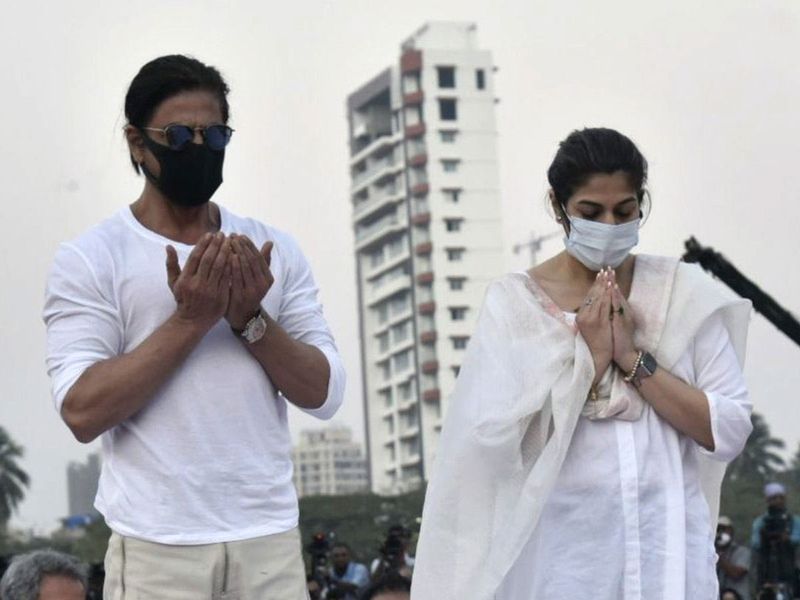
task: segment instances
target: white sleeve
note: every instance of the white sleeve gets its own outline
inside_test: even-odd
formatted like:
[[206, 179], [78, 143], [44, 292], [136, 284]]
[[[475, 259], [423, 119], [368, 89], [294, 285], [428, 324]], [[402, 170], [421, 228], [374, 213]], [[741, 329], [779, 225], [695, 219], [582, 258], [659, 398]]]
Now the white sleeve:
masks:
[[709, 451], [701, 448], [701, 452], [719, 461], [730, 462], [741, 452], [752, 429], [751, 418], [752, 406], [742, 373], [727, 330], [720, 315], [714, 313], [700, 328], [693, 342], [693, 360], [695, 376], [695, 386], [705, 393], [708, 400], [712, 433], [714, 444], [714, 451]]
[[55, 407], [60, 412], [65, 397], [70, 389], [87, 368], [100, 361], [119, 355], [123, 345], [123, 328], [118, 309], [109, 294], [104, 292], [87, 258], [74, 246], [62, 243], [57, 253], [47, 282], [43, 317], [46, 327], [46, 362]]
[[314, 280], [309, 263], [295, 242], [289, 236], [283, 243], [290, 247], [284, 248], [287, 264], [285, 275], [286, 279], [277, 319], [277, 323], [294, 339], [318, 348], [327, 359], [330, 369], [327, 396], [322, 406], [315, 409], [300, 409], [305, 412], [320, 419], [326, 420], [333, 417], [343, 402], [346, 377], [343, 365], [331, 333], [323, 315], [323, 309], [317, 298], [318, 289]]

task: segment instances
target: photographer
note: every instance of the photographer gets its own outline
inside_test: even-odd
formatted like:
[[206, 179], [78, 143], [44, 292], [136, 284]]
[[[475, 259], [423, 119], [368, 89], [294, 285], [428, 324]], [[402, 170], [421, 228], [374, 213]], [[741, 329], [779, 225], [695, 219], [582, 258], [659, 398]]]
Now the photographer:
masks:
[[766, 586], [784, 589], [798, 595], [797, 578], [795, 563], [795, 557], [800, 541], [800, 519], [788, 513], [786, 506], [786, 490], [782, 484], [774, 482], [766, 485], [764, 490], [767, 506], [767, 512], [756, 519], [753, 524], [751, 545], [755, 554], [755, 563], [757, 567], [757, 589], [761, 590]]
[[381, 556], [373, 560], [370, 566], [370, 573], [373, 580], [377, 579], [388, 573], [398, 573], [410, 580], [414, 565], [414, 558], [408, 554], [408, 549], [411, 539], [411, 533], [409, 529], [399, 524], [389, 528], [386, 539], [379, 549]]
[[352, 553], [350, 548], [347, 544], [340, 542], [334, 544], [331, 552], [332, 568], [328, 573], [329, 583], [329, 588], [334, 588], [342, 592], [338, 597], [344, 600], [356, 600], [358, 594], [369, 582], [369, 574], [366, 566], [352, 561]]
[[744, 546], [737, 544], [734, 538], [734, 530], [731, 520], [726, 516], [721, 516], [718, 521], [717, 532], [715, 540], [715, 548], [718, 556], [717, 565], [717, 573], [720, 590], [735, 591], [742, 600], [750, 600], [748, 574], [751, 557], [750, 550]]
[[307, 590], [310, 595], [318, 594], [318, 597], [325, 598], [329, 583], [329, 564], [328, 555], [330, 551], [330, 544], [327, 534], [318, 532], [313, 535], [311, 541], [306, 545], [306, 550], [310, 556], [310, 567], [307, 577]]

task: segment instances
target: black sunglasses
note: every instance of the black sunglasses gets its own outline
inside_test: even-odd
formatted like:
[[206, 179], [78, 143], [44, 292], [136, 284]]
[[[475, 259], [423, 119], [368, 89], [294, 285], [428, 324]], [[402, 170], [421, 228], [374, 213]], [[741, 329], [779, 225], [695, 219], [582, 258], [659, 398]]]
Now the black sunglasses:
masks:
[[226, 125], [217, 124], [206, 127], [191, 127], [186, 125], [174, 124], [162, 129], [147, 127], [141, 128], [144, 130], [161, 132], [165, 137], [169, 148], [175, 151], [183, 150], [187, 145], [193, 141], [195, 135], [195, 131], [200, 131], [205, 144], [212, 150], [216, 151], [220, 151], [224, 149], [230, 141], [234, 130]]

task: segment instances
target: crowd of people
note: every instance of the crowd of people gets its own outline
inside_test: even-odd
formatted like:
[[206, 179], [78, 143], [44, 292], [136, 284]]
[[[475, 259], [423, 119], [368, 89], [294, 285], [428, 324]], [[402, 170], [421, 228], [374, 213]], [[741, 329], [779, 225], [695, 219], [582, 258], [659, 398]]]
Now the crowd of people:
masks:
[[748, 543], [738, 543], [732, 520], [724, 515], [719, 518], [715, 543], [717, 554], [717, 570], [721, 600], [787, 600], [800, 597], [800, 518], [789, 513], [786, 506], [786, 489], [781, 483], [773, 482], [766, 485], [764, 490], [766, 511], [754, 520]]
[[[415, 560], [409, 553], [412, 532], [401, 524], [390, 527], [379, 549], [379, 555], [372, 560], [369, 566], [354, 561], [352, 550], [347, 543], [340, 541], [330, 542], [330, 536], [323, 533], [316, 534], [306, 548], [310, 558], [307, 579], [308, 592], [311, 600], [358, 600], [376, 597], [377, 589], [390, 588], [396, 595], [405, 591], [410, 593], [410, 584]], [[398, 600], [405, 596], [396, 596]]]

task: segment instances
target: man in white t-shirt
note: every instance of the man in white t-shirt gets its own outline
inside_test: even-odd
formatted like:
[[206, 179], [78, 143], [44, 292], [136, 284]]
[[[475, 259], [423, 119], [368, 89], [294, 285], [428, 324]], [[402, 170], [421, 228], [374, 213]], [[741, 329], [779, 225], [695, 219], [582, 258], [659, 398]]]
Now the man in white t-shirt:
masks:
[[241, 218], [209, 201], [222, 180], [222, 164], [229, 139], [227, 86], [217, 70], [185, 56], [164, 56], [145, 65], [134, 78], [125, 99], [126, 135], [134, 168], [147, 176], [139, 199], [58, 250], [47, 286], [44, 316], [47, 327], [47, 362], [56, 408], [81, 443], [101, 437], [104, 458], [96, 505], [113, 531], [106, 557], [105, 598], [209, 599], [216, 598], [299, 600], [307, 597], [298, 528], [298, 506], [292, 478], [286, 401], [321, 419], [331, 418], [342, 402], [345, 374], [319, 302], [309, 265], [292, 237], [251, 219]]

